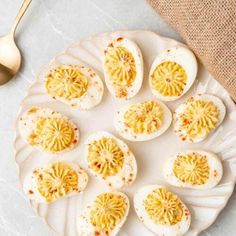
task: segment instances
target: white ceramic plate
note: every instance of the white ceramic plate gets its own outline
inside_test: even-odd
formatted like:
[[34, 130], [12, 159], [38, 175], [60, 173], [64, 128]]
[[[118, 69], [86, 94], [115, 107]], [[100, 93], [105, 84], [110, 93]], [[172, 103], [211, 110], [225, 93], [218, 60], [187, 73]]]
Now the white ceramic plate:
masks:
[[[89, 38], [71, 46], [52, 60], [50, 64], [41, 69], [22, 104], [20, 109], [19, 115], [32, 105], [38, 105], [52, 108], [70, 117], [78, 124], [81, 134], [80, 145], [72, 151], [61, 155], [53, 156], [32, 148], [23, 141], [16, 125], [15, 154], [15, 159], [19, 169], [19, 177], [22, 184], [26, 174], [33, 168], [56, 160], [75, 161], [85, 168], [84, 151], [84, 142], [88, 135], [95, 131], [106, 130], [118, 136], [113, 126], [113, 118], [116, 111], [125, 104], [142, 101], [153, 97], [148, 85], [148, 73], [155, 56], [167, 48], [179, 44], [175, 40], [164, 38], [151, 32], [141, 31], [125, 31], [119, 32], [102, 34]], [[201, 191], [175, 188], [170, 186], [171, 190], [179, 195], [192, 212], [192, 224], [187, 236], [195, 236], [212, 224], [219, 213], [225, 206], [234, 189], [236, 170], [234, 163], [236, 159], [236, 133], [235, 124], [236, 120], [235, 105], [227, 93], [210, 75], [200, 64], [196, 83], [188, 93], [179, 100], [167, 104], [172, 111], [191, 94], [207, 92], [221, 97], [227, 107], [227, 116], [221, 126], [204, 142], [197, 144], [185, 144], [174, 133], [172, 127], [163, 135], [151, 141], [139, 143], [126, 142], [136, 155], [139, 169], [136, 181], [132, 186], [123, 189], [124, 193], [128, 194], [131, 202], [131, 207], [128, 219], [118, 235], [122, 236], [141, 235], [149, 236], [153, 235], [139, 220], [133, 209], [133, 194], [138, 188], [146, 184], [152, 184], [165, 183], [162, 174], [163, 164], [166, 158], [183, 148], [197, 147], [216, 152], [223, 161], [224, 175], [220, 184], [212, 190]], [[135, 41], [139, 46], [143, 54], [145, 66], [145, 74], [144, 83], [140, 92], [132, 99], [128, 101], [119, 101], [113, 98], [106, 89], [102, 103], [90, 111], [81, 111], [75, 110], [60, 102], [52, 99], [44, 92], [43, 78], [53, 64], [73, 63], [78, 64], [86, 64], [94, 68], [103, 79], [102, 64], [102, 51], [109, 41], [119, 36], [123, 36]], [[109, 189], [104, 184], [90, 176], [88, 187], [82, 195], [59, 200], [49, 205], [36, 203], [31, 200], [31, 205], [36, 211], [54, 231], [61, 235], [70, 236], [76, 236], [76, 220], [82, 209], [95, 195]]]

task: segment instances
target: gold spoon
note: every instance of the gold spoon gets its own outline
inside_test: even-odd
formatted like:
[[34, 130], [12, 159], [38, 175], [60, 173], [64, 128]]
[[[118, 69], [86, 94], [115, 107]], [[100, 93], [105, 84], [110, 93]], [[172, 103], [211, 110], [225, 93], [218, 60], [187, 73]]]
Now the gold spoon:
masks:
[[21, 63], [21, 55], [19, 50], [16, 44], [14, 39], [15, 31], [22, 17], [30, 4], [32, 0], [24, 0], [24, 1], [15, 19], [15, 21], [9, 33], [5, 36], [1, 38], [0, 39], [0, 85], [2, 85], [6, 83], [14, 77], [17, 73], [20, 67]]

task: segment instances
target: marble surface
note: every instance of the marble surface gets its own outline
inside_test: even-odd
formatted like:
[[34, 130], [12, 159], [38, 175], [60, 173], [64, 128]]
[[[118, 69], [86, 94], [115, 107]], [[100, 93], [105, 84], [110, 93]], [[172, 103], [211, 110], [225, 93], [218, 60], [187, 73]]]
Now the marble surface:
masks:
[[[22, 52], [23, 60], [21, 70], [16, 78], [4, 86], [0, 87], [0, 199], [0, 236], [48, 236], [53, 234], [41, 220], [35, 215], [22, 191], [17, 176], [17, 170], [14, 160], [13, 146], [14, 132], [14, 122], [20, 103], [32, 81], [38, 68], [45, 64], [56, 54], [72, 43], [88, 36], [102, 32], [126, 29], [141, 29], [150, 30], [166, 36], [181, 40], [180, 36], [171, 29], [151, 8], [144, 0], [34, 0], [22, 21], [17, 31], [16, 40]], [[203, 236], [231, 236], [236, 235], [236, 226], [233, 219], [236, 217], [236, 194], [234, 193], [229, 202], [214, 224], [207, 230], [200, 235]], [[11, 23], [21, 4], [22, 0], [0, 0], [0, 35], [4, 35], [9, 28]]]

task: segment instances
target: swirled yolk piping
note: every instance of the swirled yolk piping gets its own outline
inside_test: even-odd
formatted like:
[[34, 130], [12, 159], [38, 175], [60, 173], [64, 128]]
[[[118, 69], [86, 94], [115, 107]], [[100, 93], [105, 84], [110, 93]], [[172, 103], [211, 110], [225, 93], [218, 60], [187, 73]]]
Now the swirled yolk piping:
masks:
[[180, 180], [185, 183], [188, 183], [192, 185], [202, 185], [206, 183], [209, 178], [210, 172], [210, 170], [206, 156], [203, 156], [196, 152], [192, 152], [194, 153], [184, 155], [182, 154], [177, 157], [174, 162], [173, 167], [173, 171], [175, 176]]
[[99, 174], [104, 178], [115, 175], [120, 171], [123, 166], [124, 162], [124, 154], [120, 147], [119, 147], [114, 139], [110, 138], [106, 138], [104, 137], [89, 144], [88, 151], [88, 159], [89, 167], [94, 171]]
[[179, 122], [180, 130], [184, 130], [186, 132], [186, 136], [191, 140], [194, 140], [195, 138], [207, 136], [210, 132], [216, 128], [219, 122], [219, 110], [217, 106], [211, 101], [207, 101], [203, 100], [190, 98], [187, 102], [186, 104], [186, 108], [185, 109], [179, 117]]
[[179, 198], [174, 194], [168, 191], [164, 188], [160, 188], [153, 191], [149, 194], [147, 196], [144, 202], [145, 209], [148, 215], [155, 224], [167, 225], [171, 226], [176, 224], [180, 222], [182, 218], [183, 214], [183, 207], [181, 202]]
[[75, 98], [79, 98], [85, 94], [88, 88], [89, 80], [87, 76], [81, 72], [80, 68], [76, 66], [70, 66], [62, 65], [50, 71], [50, 72], [47, 76], [45, 82], [45, 86], [47, 91], [52, 97], [59, 98], [64, 98], [70, 100]]
[[43, 196], [48, 203], [52, 202], [67, 195], [69, 193], [74, 191], [78, 191], [78, 176], [76, 172], [68, 165], [63, 163], [58, 162], [53, 164], [49, 167], [45, 169], [41, 172], [37, 174], [37, 184], [39, 193]]
[[152, 88], [159, 92], [161, 95], [170, 97], [173, 96], [181, 96], [185, 88], [187, 81], [187, 75], [185, 71], [181, 65], [175, 62], [173, 62], [167, 61], [162, 63], [157, 66], [151, 76], [151, 80]]
[[97, 196], [93, 204], [92, 208], [90, 212], [90, 221], [95, 228], [100, 232], [104, 232], [108, 235], [110, 235], [109, 232], [115, 228], [121, 221], [125, 216], [127, 209], [128, 206], [126, 201], [124, 197], [120, 195], [111, 193], [105, 193]]
[[154, 132], [158, 130], [161, 126], [163, 122], [163, 110], [162, 108], [157, 102], [153, 101], [149, 101], [145, 102], [133, 105], [126, 111], [124, 115], [124, 119], [125, 125], [129, 128], [136, 134], [149, 134]]
[[59, 152], [71, 147], [71, 145], [72, 145], [78, 141], [76, 140], [75, 139], [75, 133], [74, 128], [70, 123], [69, 121], [63, 118], [40, 118], [36, 125], [36, 127], [34, 131], [30, 136], [28, 140], [31, 145], [39, 145], [43, 148], [42, 149], [50, 152], [55, 153]]
[[105, 59], [104, 66], [109, 79], [112, 84], [113, 84], [117, 91], [117, 96], [119, 97], [126, 96], [126, 89], [131, 86], [132, 86], [135, 80], [137, 72], [134, 58], [131, 52], [126, 49], [125, 47], [120, 46], [116, 46], [112, 45], [114, 46], [109, 46], [105, 52]]

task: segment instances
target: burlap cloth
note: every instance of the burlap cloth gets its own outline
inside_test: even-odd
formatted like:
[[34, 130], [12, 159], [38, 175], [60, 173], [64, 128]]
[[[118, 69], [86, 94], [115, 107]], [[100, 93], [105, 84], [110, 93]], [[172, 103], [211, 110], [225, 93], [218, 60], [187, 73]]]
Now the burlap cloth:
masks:
[[216, 80], [218, 80], [228, 91], [236, 102], [236, 0], [147, 0], [160, 15], [182, 36], [188, 45], [195, 53], [208, 70]]

